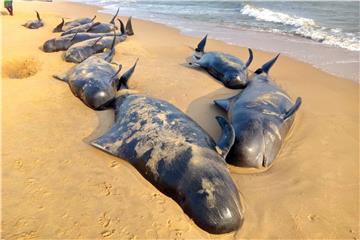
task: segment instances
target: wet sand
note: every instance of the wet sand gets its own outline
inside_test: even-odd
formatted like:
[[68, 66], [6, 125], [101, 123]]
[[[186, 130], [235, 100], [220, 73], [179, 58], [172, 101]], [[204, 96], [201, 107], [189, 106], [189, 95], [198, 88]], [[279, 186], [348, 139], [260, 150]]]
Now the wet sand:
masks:
[[[191, 238], [224, 239], [268, 239], [272, 238], [291, 239], [350, 239], [359, 238], [359, 84], [332, 76], [304, 63], [282, 56], [271, 71], [271, 77], [293, 97], [302, 96], [303, 104], [296, 117], [295, 125], [272, 168], [262, 173], [250, 173], [246, 170], [230, 167], [245, 206], [245, 223], [238, 232], [222, 235], [211, 235], [199, 229], [174, 201], [161, 193], [149, 183], [128, 162], [109, 155], [90, 146], [88, 142], [106, 131], [113, 122], [113, 111], [94, 112], [73, 96], [67, 85], [52, 78], [52, 74], [64, 73], [73, 65], [62, 60], [62, 53], [44, 53], [39, 48], [46, 40], [58, 35], [51, 32], [63, 17], [73, 18], [97, 15], [99, 20], [108, 21], [109, 16], [96, 13], [96, 7], [67, 3], [15, 2], [15, 17], [1, 16], [2, 30], [2, 238], [7, 239], [59, 239], [72, 238], [155, 239], [187, 239]], [[220, 130], [214, 117], [222, 113], [212, 105], [212, 100], [233, 95], [236, 91], [226, 89], [206, 73], [187, 68], [184, 63], [199, 39], [181, 35], [177, 30], [158, 24], [134, 19], [133, 24], [136, 35], [116, 47], [115, 62], [121, 63], [127, 70], [139, 56], [138, 67], [129, 84], [132, 89], [171, 102], [188, 114], [215, 138], [219, 136]], [[237, 55], [243, 59], [247, 59], [247, 50], [218, 41], [209, 40], [207, 50], [219, 50]], [[34, 10], [38, 10], [45, 21], [45, 27], [38, 30], [30, 30], [20, 26], [27, 20], [35, 18]], [[251, 67], [253, 71], [274, 55], [256, 50]]]

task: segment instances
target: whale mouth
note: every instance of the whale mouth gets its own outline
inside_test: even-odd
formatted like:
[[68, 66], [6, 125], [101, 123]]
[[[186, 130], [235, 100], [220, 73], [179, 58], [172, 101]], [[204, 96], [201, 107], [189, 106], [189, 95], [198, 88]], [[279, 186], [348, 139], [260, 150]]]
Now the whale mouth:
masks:
[[267, 160], [265, 156], [266, 155], [263, 155], [262, 166], [266, 168], [267, 166]]

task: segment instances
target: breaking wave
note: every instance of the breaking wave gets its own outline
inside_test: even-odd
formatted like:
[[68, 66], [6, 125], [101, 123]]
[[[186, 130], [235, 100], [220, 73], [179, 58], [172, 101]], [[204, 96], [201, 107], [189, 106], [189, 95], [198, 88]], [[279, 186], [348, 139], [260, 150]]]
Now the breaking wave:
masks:
[[[352, 33], [344, 33], [338, 28], [333, 29], [320, 26], [312, 19], [301, 17], [295, 16], [291, 16], [287, 14], [270, 10], [265, 8], [259, 8], [246, 4], [240, 9], [241, 14], [253, 17], [258, 21], [262, 21], [275, 23], [285, 25], [289, 27], [287, 30], [281, 29], [282, 32], [299, 36], [307, 38], [326, 44], [336, 46], [350, 50], [355, 51], [360, 51], [360, 41], [359, 37]], [[271, 32], [279, 32], [279, 29], [272, 29]]]

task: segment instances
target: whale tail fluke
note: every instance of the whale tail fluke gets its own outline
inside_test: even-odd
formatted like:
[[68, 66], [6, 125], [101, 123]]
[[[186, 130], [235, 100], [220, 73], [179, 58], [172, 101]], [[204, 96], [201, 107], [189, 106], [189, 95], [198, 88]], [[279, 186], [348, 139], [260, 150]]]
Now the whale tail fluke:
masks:
[[271, 68], [277, 60], [280, 54], [278, 54], [278, 55], [269, 61], [267, 62], [260, 68], [255, 71], [255, 74], [260, 74], [264, 73], [268, 74], [268, 72], [269, 72]]
[[118, 86], [118, 90], [119, 90], [123, 87], [124, 88], [129, 89], [128, 84], [129, 79], [130, 79], [134, 72], [137, 65], [139, 59], [137, 57], [137, 59], [132, 67], [128, 70], [120, 77]]
[[298, 110], [300, 107], [302, 103], [302, 98], [300, 97], [299, 96], [296, 100], [295, 104], [284, 114], [281, 116], [284, 121], [285, 121], [295, 114]]

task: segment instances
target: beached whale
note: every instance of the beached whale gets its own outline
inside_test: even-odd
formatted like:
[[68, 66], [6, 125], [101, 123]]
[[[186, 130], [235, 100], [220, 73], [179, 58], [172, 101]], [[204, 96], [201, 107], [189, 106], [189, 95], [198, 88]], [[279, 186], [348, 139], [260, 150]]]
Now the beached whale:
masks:
[[26, 23], [21, 26], [23, 26], [30, 29], [37, 29], [44, 26], [44, 24], [41, 18], [40, 17], [39, 13], [36, 10], [36, 14], [37, 18], [36, 20], [30, 20], [26, 22]]
[[91, 29], [102, 23], [98, 22], [91, 22], [86, 24], [85, 24], [75, 27], [72, 28], [62, 33], [61, 36], [65, 36], [71, 34], [85, 32], [90, 32]]
[[65, 22], [64, 18], [62, 18], [62, 22], [57, 26], [53, 29], [53, 32], [64, 32], [69, 30], [72, 28], [77, 27], [81, 25], [87, 24], [93, 22], [96, 18], [96, 16], [95, 15], [92, 19], [90, 18], [84, 18], [73, 20], [74, 21]]
[[120, 42], [125, 41], [127, 37], [126, 35], [122, 35], [118, 36], [114, 32], [113, 37], [109, 36], [103, 36], [98, 38], [86, 40], [75, 44], [70, 47], [65, 53], [64, 59], [68, 62], [80, 63], [82, 62], [89, 57], [97, 53], [101, 53], [102, 52], [106, 49], [112, 49], [113, 39], [115, 40], [115, 45]]
[[[73, 33], [75, 34], [71, 34], [54, 38], [46, 41], [43, 45], [43, 49], [45, 52], [49, 52], [64, 51], [76, 43], [91, 39], [109, 36], [113, 36], [113, 33]], [[120, 32], [117, 36], [125, 36], [125, 30], [124, 25], [120, 19], [118, 19], [120, 23]]]
[[176, 201], [194, 222], [203, 229], [211, 233], [219, 234], [238, 230], [243, 222], [243, 210], [240, 202], [238, 190], [231, 177], [224, 160], [234, 140], [234, 132], [231, 126], [223, 117], [216, 117], [222, 129], [222, 135], [217, 143], [195, 122], [176, 107], [165, 101], [135, 93], [125, 89], [121, 89], [115, 103], [115, 123], [105, 135], [91, 142], [92, 145], [104, 151], [127, 161], [133, 165], [141, 174], [159, 190]]
[[270, 69], [278, 58], [278, 56], [266, 63], [259, 69], [254, 74], [245, 89], [235, 96], [228, 99], [215, 100], [215, 104], [227, 112], [229, 120], [235, 131], [235, 142], [227, 158], [227, 162], [234, 165], [243, 167], [266, 168], [271, 166], [279, 151], [294, 121], [294, 115], [301, 105], [301, 98], [297, 98], [294, 105], [289, 96], [275, 83], [269, 78], [268, 73]]
[[91, 28], [88, 32], [97, 33], [106, 33], [111, 32], [115, 30], [117, 30], [117, 28], [115, 24], [115, 20], [119, 12], [119, 8], [118, 7], [117, 11], [113, 17], [110, 21], [109, 23], [101, 23]]
[[73, 67], [66, 73], [62, 75], [54, 75], [55, 78], [67, 82], [73, 94], [81, 100], [87, 106], [95, 110], [103, 110], [111, 106], [121, 85], [120, 83], [127, 75], [131, 75], [131, 73], [135, 67], [131, 68], [128, 72], [124, 74], [122, 78], [118, 78], [118, 74], [123, 66], [119, 65], [117, 69], [110, 63], [112, 60], [115, 53], [115, 38], [113, 38], [112, 46], [110, 50], [105, 52], [93, 55], [81, 63]]
[[249, 53], [249, 58], [245, 64], [239, 58], [232, 55], [220, 52], [205, 52], [205, 47], [207, 38], [207, 34], [200, 42], [195, 50], [195, 54], [188, 60], [189, 65], [201, 68], [205, 70], [216, 79], [223, 83], [227, 87], [233, 89], [240, 89], [245, 87], [248, 81], [248, 73], [247, 69], [251, 63], [253, 59], [253, 54], [251, 48], [248, 49]]

